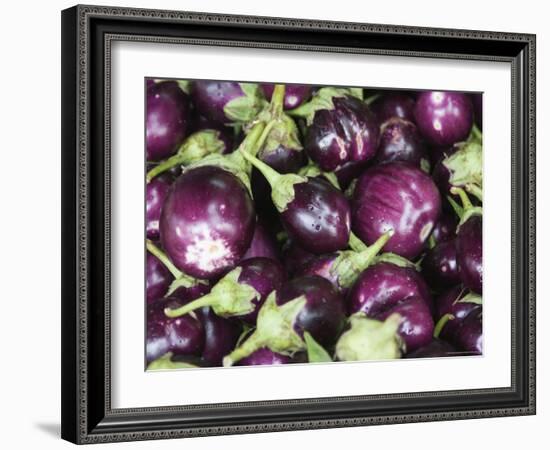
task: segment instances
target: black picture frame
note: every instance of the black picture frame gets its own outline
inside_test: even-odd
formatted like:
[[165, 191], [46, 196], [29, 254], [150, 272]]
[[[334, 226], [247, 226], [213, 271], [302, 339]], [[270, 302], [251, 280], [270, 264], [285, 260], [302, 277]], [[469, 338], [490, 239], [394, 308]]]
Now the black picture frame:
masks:
[[[62, 438], [79, 444], [90, 443], [291, 430], [535, 414], [535, 35], [527, 34], [428, 28], [182, 12], [78, 5], [62, 12]], [[191, 42], [201, 44], [425, 57], [510, 62], [512, 70], [512, 309], [512, 382], [510, 387], [411, 394], [397, 394], [172, 407], [158, 407], [118, 410], [111, 408], [110, 391], [110, 176], [109, 105], [110, 93], [110, 45], [115, 40], [150, 41], [162, 43]]]

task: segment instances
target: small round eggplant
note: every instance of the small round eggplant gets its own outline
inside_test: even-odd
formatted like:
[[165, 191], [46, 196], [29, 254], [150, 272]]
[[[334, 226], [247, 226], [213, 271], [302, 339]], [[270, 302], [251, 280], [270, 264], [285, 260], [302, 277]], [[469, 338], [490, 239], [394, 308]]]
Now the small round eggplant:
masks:
[[413, 351], [430, 342], [434, 328], [434, 323], [432, 317], [432, 301], [428, 288], [420, 275], [413, 268], [403, 267], [388, 263], [377, 263], [363, 271], [350, 291], [348, 297], [348, 306], [350, 315], [360, 312], [365, 313], [367, 317], [380, 320], [384, 320], [393, 313], [398, 313], [401, 317], [399, 333], [406, 345], [406, 352]]
[[255, 221], [255, 214], [253, 202], [244, 184], [235, 176], [229, 172], [215, 166], [203, 166], [186, 171], [176, 180], [163, 206], [160, 221], [160, 236], [163, 247], [174, 264], [185, 273], [194, 277], [208, 279], [215, 278], [241, 260], [249, 247], [253, 236]]
[[456, 233], [456, 229], [458, 222], [454, 214], [452, 215], [448, 213], [442, 213], [439, 219], [436, 223], [432, 232], [429, 239], [432, 246], [434, 246], [445, 241], [454, 240]]
[[374, 157], [378, 146], [379, 134], [378, 123], [366, 104], [353, 96], [333, 96], [331, 100], [332, 107], [316, 110], [312, 122], [308, 128], [305, 140], [305, 150], [308, 155], [323, 171], [330, 172], [335, 170], [348, 162], [365, 163]]
[[404, 358], [425, 358], [446, 357], [453, 356], [464, 355], [464, 352], [459, 352], [454, 346], [447, 342], [439, 339], [433, 339], [430, 343], [418, 349], [413, 352], [408, 353]]
[[276, 241], [268, 229], [262, 221], [258, 219], [254, 232], [251, 244], [247, 251], [243, 257], [243, 260], [259, 257], [269, 258], [280, 262], [280, 253]]
[[421, 263], [422, 269], [422, 274], [430, 287], [436, 290], [440, 290], [454, 286], [460, 283], [461, 279], [457, 262], [457, 253], [454, 239], [447, 241], [441, 242], [427, 252]]
[[458, 348], [464, 351], [479, 355], [483, 353], [482, 314], [482, 307], [478, 306], [461, 322], [455, 334], [455, 342]]
[[412, 260], [421, 253], [430, 234], [440, 214], [441, 208], [441, 199], [437, 188], [430, 177], [421, 170], [407, 163], [401, 162], [391, 162], [370, 168], [360, 177], [355, 187], [352, 204], [352, 212], [353, 230], [362, 241], [369, 245], [375, 242], [381, 235], [390, 230], [394, 233], [386, 245], [385, 250]]
[[272, 201], [279, 212], [284, 227], [288, 233], [289, 237], [305, 250], [319, 254], [331, 252], [346, 248], [348, 244], [350, 233], [350, 206], [344, 194], [333, 186], [327, 181], [317, 178], [308, 178], [293, 174], [281, 175], [266, 164], [246, 152], [241, 152], [243, 156], [255, 166], [266, 178], [272, 188]]
[[397, 92], [390, 92], [392, 93], [383, 94], [371, 103], [371, 109], [380, 123], [382, 123], [393, 118], [399, 118], [407, 121], [414, 122], [414, 108], [415, 102], [413, 98], [405, 93]]
[[195, 81], [192, 86], [191, 95], [194, 104], [199, 113], [209, 119], [222, 124], [226, 124], [238, 122], [245, 123], [249, 122], [254, 119], [265, 103], [257, 84], [249, 83], [226, 82], [212, 81]]
[[255, 351], [248, 356], [240, 360], [236, 365], [240, 366], [263, 365], [275, 365], [288, 364], [293, 360], [289, 356], [274, 352], [267, 348], [263, 347]]
[[428, 91], [420, 94], [416, 101], [414, 113], [415, 117], [415, 121], [421, 133], [431, 144], [439, 146], [448, 146], [466, 139], [471, 131], [473, 123], [473, 110], [471, 101], [467, 94], [455, 92], [433, 91]]
[[203, 326], [205, 335], [205, 339], [202, 354], [202, 360], [206, 362], [209, 366], [221, 366], [223, 357], [229, 353], [235, 346], [241, 333], [241, 325], [234, 321], [217, 316], [210, 307], [204, 307], [195, 312]]
[[308, 276], [295, 279], [284, 284], [280, 290], [269, 295], [259, 312], [257, 322], [257, 326], [253, 334], [230, 354], [224, 358], [224, 366], [230, 366], [261, 348], [266, 347], [274, 352], [289, 355], [306, 349], [303, 333], [308, 332], [318, 344], [327, 347], [335, 343], [345, 324], [345, 310], [343, 298], [338, 294], [329, 281], [317, 276]]
[[173, 279], [174, 279], [170, 272], [160, 260], [149, 252], [147, 252], [146, 259], [146, 299], [148, 304], [155, 302], [165, 296]]
[[292, 277], [302, 272], [303, 269], [311, 262], [316, 259], [317, 255], [307, 251], [298, 246], [289, 238], [283, 248], [283, 262], [288, 274]]
[[381, 125], [380, 132], [380, 141], [375, 160], [379, 163], [394, 161], [406, 161], [426, 171], [429, 167], [429, 160], [425, 145], [414, 123], [395, 117], [388, 120]]
[[237, 317], [244, 322], [251, 325], [255, 324], [258, 311], [268, 295], [273, 291], [280, 288], [285, 278], [282, 266], [277, 262], [268, 258], [253, 258], [239, 262], [238, 266], [226, 275], [212, 287], [210, 293], [175, 309], [167, 309], [165, 312], [168, 317], [179, 317], [199, 308], [210, 306], [219, 317]]
[[437, 323], [435, 328], [434, 335], [455, 343], [457, 332], [463, 320], [481, 305], [481, 297], [477, 295], [469, 293], [462, 285], [457, 285], [437, 297], [435, 301], [435, 316]]
[[[299, 106], [310, 98], [312, 90], [310, 85], [287, 84], [285, 87], [285, 93], [283, 105], [285, 110], [293, 109]], [[274, 84], [267, 83], [263, 83], [260, 85], [265, 97], [269, 100], [271, 100], [275, 86]]]
[[168, 298], [148, 305], [147, 314], [146, 360], [150, 362], [169, 352], [175, 354], [200, 356], [204, 346], [204, 329], [200, 321], [194, 317], [190, 316], [179, 317], [174, 319], [167, 318], [164, 313], [165, 308], [180, 304], [179, 300], [172, 298]]
[[479, 294], [482, 294], [483, 275], [482, 252], [482, 216], [479, 214], [475, 214], [459, 226], [456, 241], [456, 252], [460, 278], [466, 287]]
[[155, 241], [159, 239], [159, 223], [162, 207], [170, 189], [173, 179], [169, 174], [165, 174], [152, 180], [151, 182], [147, 183], [146, 190], [146, 232], [147, 238]]
[[352, 183], [355, 180], [365, 171], [369, 163], [355, 162], [348, 162], [343, 165], [334, 171], [341, 189], [344, 190], [348, 188]]
[[166, 81], [154, 84], [147, 89], [146, 108], [146, 153], [147, 161], [158, 161], [167, 158], [176, 152], [186, 135], [189, 122], [190, 106], [189, 97], [180, 88], [176, 81]]

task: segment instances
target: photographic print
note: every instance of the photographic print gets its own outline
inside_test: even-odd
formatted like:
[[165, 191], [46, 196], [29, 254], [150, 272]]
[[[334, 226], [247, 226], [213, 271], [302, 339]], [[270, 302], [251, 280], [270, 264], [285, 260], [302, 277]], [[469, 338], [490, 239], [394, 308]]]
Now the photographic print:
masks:
[[145, 359], [147, 370], [337, 362], [483, 355], [482, 286], [482, 228], [483, 206], [482, 93], [242, 82], [147, 78], [144, 87], [145, 104], [146, 326]]

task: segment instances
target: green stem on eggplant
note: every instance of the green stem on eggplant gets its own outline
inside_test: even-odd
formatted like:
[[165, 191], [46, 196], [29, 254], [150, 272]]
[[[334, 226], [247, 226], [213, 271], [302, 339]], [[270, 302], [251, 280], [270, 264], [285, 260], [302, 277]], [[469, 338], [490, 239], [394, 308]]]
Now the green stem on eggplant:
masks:
[[436, 324], [434, 328], [433, 337], [435, 338], [439, 338], [440, 334], [441, 334], [442, 330], [447, 323], [448, 322], [455, 319], [454, 315], [447, 313], [440, 318]]

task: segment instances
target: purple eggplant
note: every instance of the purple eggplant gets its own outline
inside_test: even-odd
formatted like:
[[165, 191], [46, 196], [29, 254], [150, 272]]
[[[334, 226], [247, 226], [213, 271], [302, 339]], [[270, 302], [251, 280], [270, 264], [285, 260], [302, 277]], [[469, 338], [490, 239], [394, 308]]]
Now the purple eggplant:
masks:
[[204, 344], [204, 329], [202, 323], [194, 317], [190, 316], [185, 316], [172, 319], [165, 316], [164, 309], [170, 307], [181, 304], [178, 299], [170, 298], [150, 304], [147, 308], [147, 322], [146, 355], [147, 362], [153, 361], [168, 352], [175, 354], [190, 355], [200, 356], [203, 350]]
[[459, 352], [454, 346], [447, 342], [439, 339], [434, 339], [430, 343], [406, 355], [406, 358], [427, 358], [444, 357], [464, 355], [464, 352]]
[[407, 121], [414, 122], [414, 108], [415, 102], [413, 98], [405, 93], [399, 92], [390, 92], [392, 93], [383, 94], [375, 99], [371, 104], [371, 109], [380, 123], [382, 123], [393, 118], [399, 118]]
[[482, 300], [479, 295], [470, 293], [461, 284], [449, 289], [436, 298], [435, 303], [435, 317], [437, 321], [434, 332], [435, 336], [451, 342], [456, 341], [456, 333], [462, 322], [466, 317], [480, 306]]
[[199, 278], [210, 279], [218, 276], [241, 260], [249, 247], [254, 233], [255, 217], [254, 205], [245, 185], [235, 176], [229, 172], [215, 166], [204, 166], [185, 171], [175, 182], [163, 206], [160, 221], [160, 236], [163, 248], [174, 264], [186, 274]]
[[283, 248], [283, 259], [284, 265], [289, 275], [293, 276], [299, 274], [311, 262], [316, 259], [318, 255], [307, 251], [303, 249], [292, 241], [291, 239], [288, 239]]
[[343, 298], [338, 294], [329, 281], [317, 276], [308, 276], [295, 279], [286, 283], [277, 291], [269, 295], [259, 312], [255, 331], [250, 337], [232, 352], [224, 358], [224, 366], [230, 366], [261, 348], [266, 347], [274, 352], [289, 355], [306, 349], [303, 333], [307, 332], [320, 345], [327, 347], [335, 343], [345, 324], [345, 308]]
[[364, 313], [358, 313], [351, 316], [349, 320], [350, 324], [350, 328], [342, 334], [336, 345], [335, 352], [337, 360], [344, 361], [355, 361], [376, 360], [395, 359], [400, 358], [404, 350], [404, 345], [398, 331], [402, 320], [399, 315], [393, 314], [383, 321], [378, 320], [367, 317]]
[[147, 89], [146, 108], [146, 155], [148, 161], [158, 161], [167, 158], [176, 152], [186, 135], [189, 122], [190, 106], [189, 97], [180, 88], [176, 81], [166, 81], [154, 84]]
[[350, 250], [341, 251], [336, 253], [322, 255], [315, 258], [302, 269], [298, 272], [300, 276], [309, 275], [318, 275], [330, 281], [334, 287], [345, 296], [348, 290], [355, 282], [357, 278], [367, 267], [375, 262], [378, 254], [391, 237], [391, 232], [387, 232], [380, 237], [374, 244], [360, 251]]
[[305, 139], [305, 150], [308, 155], [323, 171], [331, 172], [349, 162], [364, 163], [374, 158], [378, 145], [379, 135], [378, 122], [366, 104], [357, 98], [347, 94], [347, 90], [328, 88], [323, 88], [317, 92], [311, 102], [300, 107], [308, 114], [308, 127]]
[[422, 274], [430, 287], [436, 290], [444, 289], [459, 284], [461, 281], [457, 260], [457, 252], [454, 238], [452, 240], [441, 242], [427, 252], [422, 261]]
[[[283, 104], [285, 110], [293, 109], [299, 106], [310, 98], [312, 90], [310, 85], [287, 84], [285, 87], [284, 103]], [[275, 86], [275, 84], [263, 83], [260, 85], [265, 97], [269, 100], [271, 100]]]
[[342, 190], [347, 189], [366, 169], [369, 163], [370, 162], [364, 163], [348, 162], [343, 165], [334, 171], [334, 173], [337, 177], [338, 183]]
[[442, 213], [439, 219], [436, 223], [430, 236], [429, 240], [431, 245], [434, 246], [442, 242], [450, 240], [454, 240], [456, 233], [456, 229], [458, 222], [456, 218], [454, 212], [453, 215], [447, 213]]
[[381, 125], [380, 132], [380, 141], [375, 160], [379, 163], [394, 161], [403, 161], [408, 162], [426, 171], [429, 169], [429, 160], [425, 145], [414, 123], [395, 117], [386, 121]]
[[474, 119], [477, 126], [481, 131], [482, 129], [483, 116], [482, 111], [483, 95], [482, 93], [478, 93], [476, 94], [472, 94], [471, 97], [474, 113]]
[[473, 123], [473, 110], [470, 98], [467, 94], [456, 92], [434, 91], [428, 91], [420, 94], [417, 98], [414, 111], [415, 121], [421, 133], [431, 144], [439, 146], [448, 146], [466, 139], [471, 131]]
[[164, 175], [156, 178], [146, 185], [146, 234], [148, 239], [157, 240], [159, 239], [159, 223], [162, 207], [170, 189], [173, 180], [170, 174], [164, 174]]
[[253, 120], [264, 106], [265, 102], [257, 84], [249, 83], [226, 82], [212, 81], [195, 81], [192, 86], [191, 95], [194, 104], [199, 113], [209, 119], [222, 124], [228, 124], [238, 122], [247, 123]]
[[350, 207], [345, 195], [325, 180], [317, 178], [308, 178], [293, 174], [281, 175], [266, 164], [246, 152], [242, 152], [243, 156], [255, 166], [266, 178], [272, 188], [272, 201], [279, 212], [284, 227], [288, 233], [289, 237], [305, 250], [318, 254], [336, 251], [347, 247], [350, 234]]
[[241, 366], [266, 365], [276, 365], [287, 364], [291, 362], [292, 358], [286, 355], [274, 352], [267, 348], [263, 347], [255, 351], [247, 357], [241, 359], [236, 365]]
[[367, 317], [380, 320], [384, 320], [393, 313], [398, 313], [401, 317], [399, 333], [406, 345], [407, 352], [413, 351], [430, 342], [434, 328], [434, 323], [432, 317], [432, 302], [430, 293], [423, 279], [414, 269], [383, 262], [369, 267], [361, 273], [348, 295], [348, 306], [350, 315], [360, 312], [365, 313]]
[[165, 296], [174, 278], [173, 277], [170, 272], [159, 259], [149, 252], [147, 252], [146, 259], [146, 299], [148, 304], [155, 302]]
[[268, 229], [262, 221], [258, 220], [256, 224], [253, 237], [249, 248], [243, 257], [243, 260], [258, 257], [270, 258], [276, 261], [280, 261], [280, 253], [276, 241]]
[[273, 291], [280, 288], [285, 278], [282, 266], [277, 262], [268, 258], [253, 258], [240, 262], [238, 266], [226, 275], [212, 287], [210, 293], [182, 306], [172, 310], [167, 309], [165, 312], [168, 317], [179, 317], [199, 308], [210, 306], [219, 317], [237, 317], [244, 322], [251, 325], [255, 324], [258, 311], [268, 295]]
[[457, 261], [461, 280], [464, 285], [475, 293], [482, 294], [483, 276], [483, 268], [482, 257], [483, 250], [482, 239], [483, 235], [482, 212], [482, 208], [473, 206], [464, 190], [459, 188], [453, 188], [451, 192], [459, 195], [462, 201], [462, 216], [457, 229], [456, 246]]
[[362, 241], [369, 245], [373, 243], [385, 232], [393, 230], [394, 234], [385, 246], [385, 250], [410, 259], [417, 257], [424, 248], [426, 242], [440, 214], [441, 208], [441, 199], [437, 188], [430, 177], [421, 170], [407, 163], [401, 162], [392, 162], [371, 167], [360, 177], [355, 187], [352, 204], [352, 212], [353, 230]]
[[455, 334], [455, 342], [458, 348], [462, 350], [473, 354], [480, 355], [483, 353], [482, 315], [482, 307], [480, 306], [472, 311], [460, 324]]
[[223, 357], [229, 353], [235, 346], [241, 333], [241, 328], [240, 324], [234, 321], [220, 317], [213, 312], [210, 307], [204, 307], [195, 312], [197, 317], [203, 325], [205, 337], [203, 350], [201, 356], [203, 361], [210, 366], [221, 366]]

